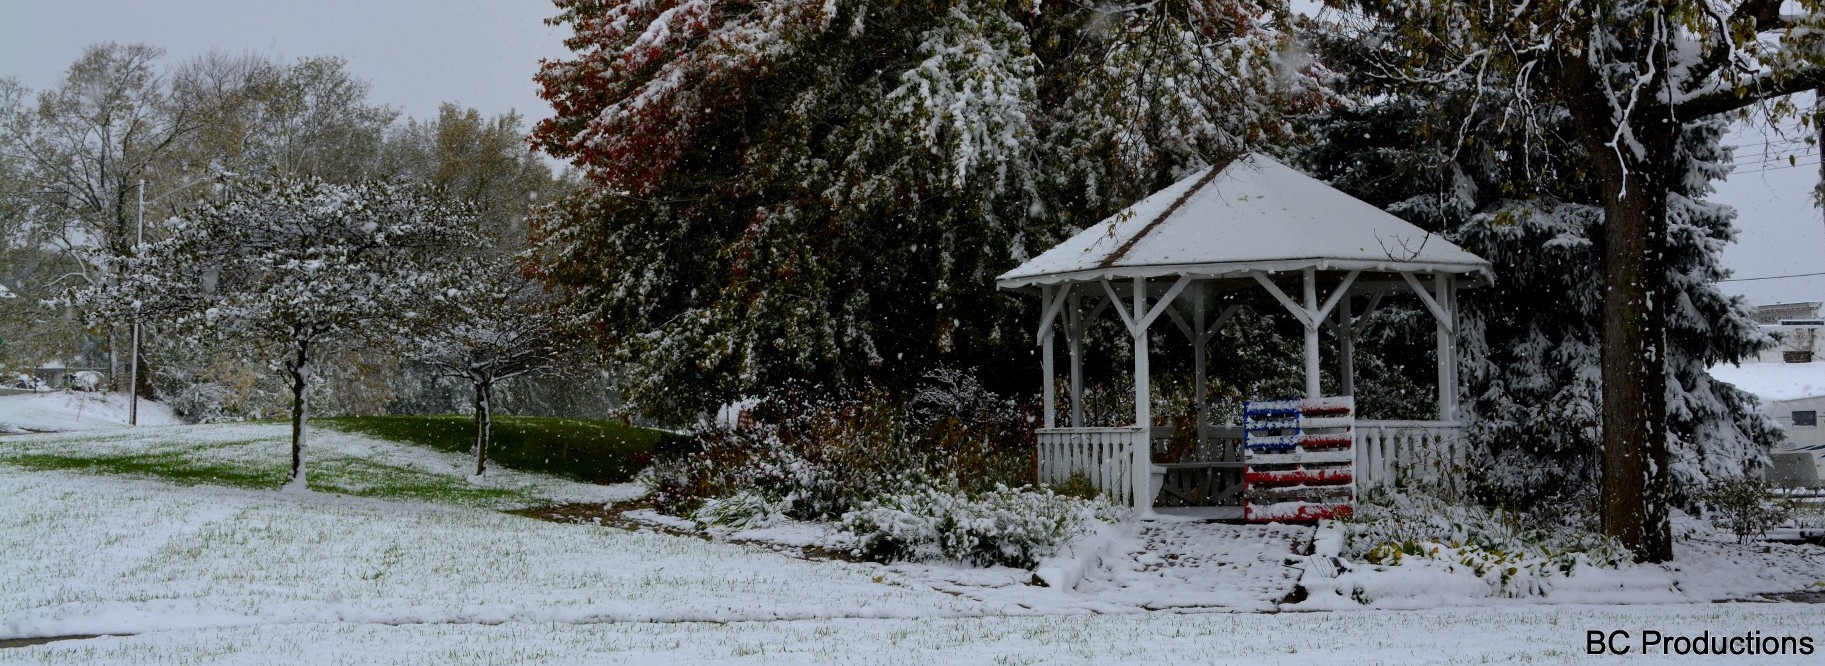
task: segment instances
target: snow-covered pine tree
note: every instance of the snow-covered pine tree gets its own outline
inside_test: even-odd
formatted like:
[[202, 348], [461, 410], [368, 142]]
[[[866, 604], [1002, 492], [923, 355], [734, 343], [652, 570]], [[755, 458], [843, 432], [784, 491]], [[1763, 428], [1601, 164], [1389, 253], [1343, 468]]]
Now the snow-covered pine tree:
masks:
[[138, 257], [112, 261], [118, 278], [110, 284], [72, 291], [68, 296], [89, 319], [118, 320], [138, 309], [145, 317], [193, 335], [254, 341], [286, 375], [292, 394], [292, 458], [288, 489], [307, 489], [304, 456], [311, 384], [323, 355], [347, 343], [388, 341], [430, 302], [444, 297], [439, 269], [452, 247], [472, 243], [474, 223], [468, 210], [411, 187], [374, 182], [345, 185], [279, 179], [249, 182], [221, 181], [213, 194], [191, 211], [168, 222], [169, 237], [145, 247]]
[[941, 364], [977, 368], [998, 389], [1030, 391], [1031, 353], [1023, 301], [996, 294], [992, 277], [1189, 168], [1285, 138], [1284, 110], [1322, 101], [1312, 70], [1280, 27], [1283, 3], [1246, 0], [1171, 0], [1127, 6], [1011, 2], [560, 0], [556, 23], [573, 29], [571, 59], [548, 61], [537, 76], [556, 114], [534, 130], [540, 147], [583, 168], [590, 187], [535, 223], [543, 275], [593, 306], [607, 345], [627, 364], [628, 394], [647, 413], [682, 420], [741, 394], [756, 395], [791, 378], [831, 386], [865, 379], [898, 386]]
[[1503, 106], [1497, 114], [1527, 140], [1514, 148], [1529, 157], [1534, 146], [1562, 140], [1578, 142], [1583, 158], [1577, 169], [1602, 195], [1590, 202], [1602, 208], [1602, 435], [1604, 444], [1599, 509], [1602, 532], [1617, 538], [1643, 560], [1664, 561], [1673, 557], [1669, 509], [1673, 468], [1667, 381], [1669, 334], [1676, 293], [1668, 280], [1674, 217], [1691, 178], [1689, 133], [1694, 127], [1765, 101], [1775, 111], [1794, 107], [1777, 101], [1793, 93], [1825, 87], [1825, 52], [1819, 48], [1825, 5], [1821, 0], [1613, 0], [1609, 2], [1468, 3], [1451, 0], [1360, 0], [1339, 3], [1362, 11], [1359, 39], [1388, 47], [1372, 54], [1359, 73], [1409, 86], [1425, 86], [1467, 94], [1470, 120], [1484, 104]]
[[[1471, 98], [1501, 92], [1394, 84], [1362, 76], [1342, 94], [1370, 101], [1329, 115], [1304, 161], [1333, 184], [1458, 243], [1494, 263], [1495, 283], [1464, 295], [1462, 350], [1472, 437], [1487, 457], [1489, 500], [1520, 508], [1595, 506], [1601, 450], [1602, 205], [1580, 147], [1549, 126], [1567, 121], [1562, 109], [1542, 107], [1529, 119], [1501, 115], [1499, 98], [1472, 109]], [[1749, 357], [1769, 341], [1747, 317], [1746, 304], [1719, 291], [1715, 282], [1727, 275], [1718, 262], [1723, 246], [1735, 236], [1732, 209], [1703, 200], [1729, 169], [1728, 150], [1720, 142], [1725, 122], [1715, 119], [1690, 125], [1679, 139], [1678, 176], [1669, 200], [1667, 276], [1673, 306], [1668, 319], [1667, 398], [1674, 500], [1689, 504], [1710, 479], [1739, 476], [1751, 470], [1778, 434], [1746, 392], [1710, 380], [1706, 367]], [[1362, 41], [1324, 41], [1323, 49], [1338, 62], [1369, 62]]]

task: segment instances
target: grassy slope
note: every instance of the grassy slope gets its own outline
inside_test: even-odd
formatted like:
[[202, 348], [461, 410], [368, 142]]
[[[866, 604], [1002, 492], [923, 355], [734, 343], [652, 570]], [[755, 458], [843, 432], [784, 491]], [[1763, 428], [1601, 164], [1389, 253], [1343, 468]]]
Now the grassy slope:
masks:
[[[591, 483], [619, 483], [631, 480], [634, 474], [649, 464], [654, 446], [668, 434], [655, 430], [608, 421], [537, 417], [496, 416], [493, 423], [493, 436], [489, 457], [492, 464], [523, 471], [545, 473]], [[426, 446], [446, 451], [467, 454], [471, 448], [474, 434], [472, 417], [459, 415], [437, 416], [388, 416], [316, 418], [313, 423], [354, 433]]]

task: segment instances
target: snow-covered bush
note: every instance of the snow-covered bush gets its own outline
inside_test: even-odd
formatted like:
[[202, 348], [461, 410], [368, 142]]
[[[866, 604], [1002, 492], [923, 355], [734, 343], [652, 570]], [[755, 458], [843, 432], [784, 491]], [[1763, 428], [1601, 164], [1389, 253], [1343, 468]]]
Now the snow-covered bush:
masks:
[[1095, 520], [1113, 521], [1118, 511], [1102, 499], [1092, 501], [1059, 495], [1044, 489], [1010, 489], [1005, 486], [974, 496], [951, 489], [923, 485], [868, 502], [842, 517], [844, 526], [856, 537], [855, 554], [877, 560], [953, 561], [982, 566], [997, 565], [1030, 568], [1074, 540], [1089, 533]]
[[[1454, 576], [1470, 575], [1483, 581], [1497, 597], [1539, 596], [1550, 590], [1553, 581], [1584, 567], [1614, 568], [1633, 559], [1617, 540], [1597, 534], [1581, 522], [1585, 511], [1539, 511], [1521, 513], [1458, 503], [1431, 494], [1375, 492], [1364, 498], [1353, 517], [1339, 523], [1344, 533], [1344, 556], [1377, 567], [1402, 566], [1433, 570]], [[1375, 592], [1358, 590], [1357, 601], [1374, 602]]]
[[958, 373], [934, 373], [904, 401], [884, 390], [869, 387], [841, 397], [788, 388], [759, 401], [752, 409], [758, 424], [746, 428], [707, 422], [694, 429], [690, 445], [656, 453], [653, 480], [657, 508], [678, 515], [691, 515], [707, 500], [750, 493], [776, 503], [790, 518], [831, 521], [858, 507], [861, 502], [908, 490], [922, 484], [956, 487], [967, 493], [987, 492], [1000, 485], [1019, 487], [1033, 482], [1030, 411], [981, 388], [974, 380]]
[[1787, 520], [1794, 513], [1791, 505], [1774, 497], [1770, 491], [1771, 487], [1764, 479], [1756, 476], [1745, 476], [1729, 479], [1713, 479], [1701, 499], [1711, 512], [1710, 521], [1715, 527], [1728, 530], [1736, 536], [1739, 543], [1746, 543], [1765, 534]]
[[1460, 503], [1430, 493], [1377, 491], [1364, 495], [1351, 519], [1343, 522], [1346, 533], [1345, 554], [1362, 558], [1383, 545], [1410, 543], [1465, 544], [1493, 552], [1591, 553], [1599, 562], [1627, 562], [1628, 554], [1612, 539], [1599, 534], [1582, 519], [1590, 512], [1566, 508], [1520, 512]]
[[784, 508], [781, 503], [752, 493], [742, 492], [726, 498], [715, 498], [705, 501], [690, 517], [702, 526], [719, 526], [737, 530], [764, 527], [774, 524], [784, 517]]

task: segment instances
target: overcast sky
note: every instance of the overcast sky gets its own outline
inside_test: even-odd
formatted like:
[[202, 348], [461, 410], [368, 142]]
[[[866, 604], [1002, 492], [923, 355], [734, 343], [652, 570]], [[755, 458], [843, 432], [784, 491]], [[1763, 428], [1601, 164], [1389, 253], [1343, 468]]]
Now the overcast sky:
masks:
[[[416, 117], [431, 117], [441, 102], [455, 102], [493, 114], [515, 109], [530, 121], [550, 115], [530, 79], [540, 58], [564, 56], [563, 31], [542, 24], [553, 11], [547, 0], [166, 0], [0, 0], [0, 76], [14, 77], [35, 90], [54, 86], [67, 66], [90, 44], [108, 41], [149, 43], [166, 49], [172, 61], [215, 50], [262, 53], [282, 59], [319, 55], [344, 56], [352, 73], [374, 83], [371, 98]], [[1725, 261], [1740, 279], [1825, 272], [1825, 214], [1810, 205], [1810, 189], [1818, 182], [1817, 149], [1792, 150], [1780, 135], [1759, 127], [1744, 126], [1729, 141], [1740, 146], [1738, 173], [1720, 185], [1715, 199], [1739, 209], [1740, 241], [1725, 251]], [[1825, 276], [1730, 282], [1723, 287], [1757, 302], [1825, 300]], [[1789, 153], [1797, 156], [1799, 167], [1786, 166]]]

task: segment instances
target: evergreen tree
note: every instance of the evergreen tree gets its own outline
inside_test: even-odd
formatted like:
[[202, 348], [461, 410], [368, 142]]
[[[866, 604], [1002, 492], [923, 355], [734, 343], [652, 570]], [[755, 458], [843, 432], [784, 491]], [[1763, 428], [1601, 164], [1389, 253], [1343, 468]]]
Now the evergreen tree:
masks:
[[[1365, 75], [1345, 94], [1369, 102], [1329, 115], [1305, 161], [1324, 178], [1492, 261], [1495, 284], [1465, 293], [1461, 341], [1472, 438], [1485, 453], [1489, 498], [1529, 508], [1554, 497], [1594, 507], [1602, 443], [1603, 196], [1581, 145], [1571, 140], [1563, 108], [1541, 105], [1524, 117], [1503, 113], [1502, 91], [1408, 86]], [[1730, 168], [1729, 152], [1720, 142], [1726, 123], [1717, 119], [1688, 125], [1678, 140], [1677, 167], [1667, 205], [1668, 361], [1666, 365], [1670, 470], [1675, 501], [1691, 503], [1704, 483], [1752, 472], [1779, 434], [1746, 392], [1710, 380], [1708, 366], [1747, 358], [1770, 342], [1747, 316], [1747, 304], [1718, 290], [1716, 281], [1728, 276], [1719, 263], [1722, 247], [1734, 238], [1733, 209], [1703, 200]], [[1358, 40], [1322, 39], [1322, 49], [1337, 62], [1373, 62]]]
[[1028, 304], [995, 292], [993, 277], [1187, 170], [1288, 136], [1283, 110], [1321, 102], [1314, 71], [1290, 44], [1280, 2], [1171, 0], [1130, 6], [1045, 5], [1034, 2], [560, 1], [556, 23], [571, 27], [574, 59], [546, 62], [538, 77], [557, 114], [535, 128], [538, 145], [581, 166], [590, 181], [586, 191], [538, 219], [535, 239], [545, 275], [594, 307], [607, 345], [629, 364], [629, 395], [647, 412], [679, 419], [794, 378], [829, 386], [866, 379], [897, 386], [940, 364], [976, 367], [998, 391], [1032, 375]]

